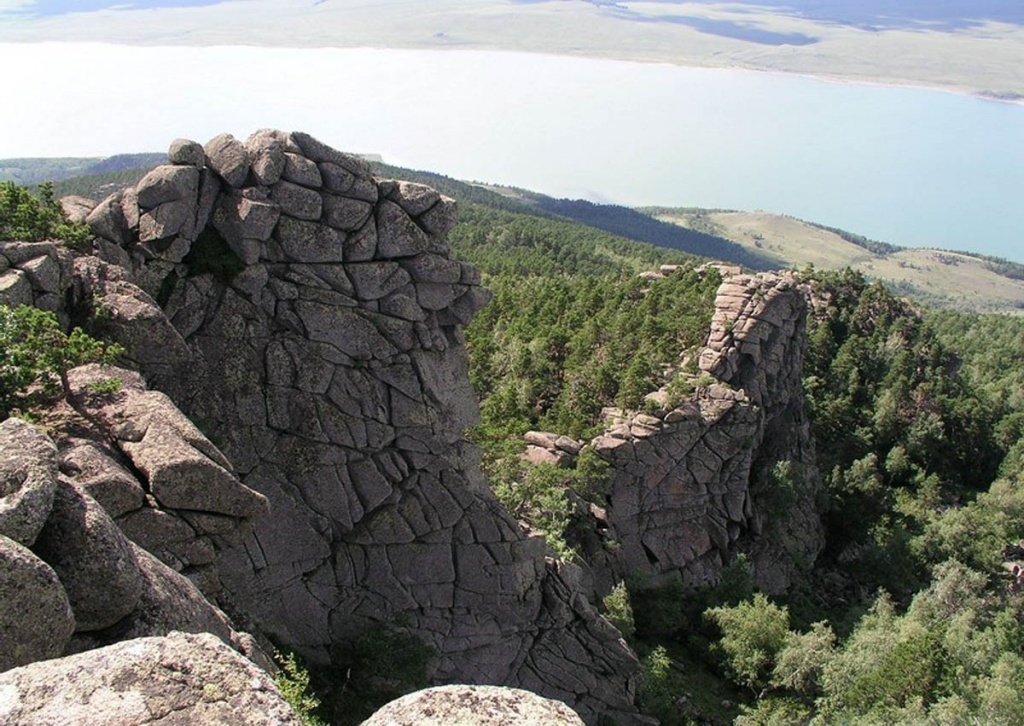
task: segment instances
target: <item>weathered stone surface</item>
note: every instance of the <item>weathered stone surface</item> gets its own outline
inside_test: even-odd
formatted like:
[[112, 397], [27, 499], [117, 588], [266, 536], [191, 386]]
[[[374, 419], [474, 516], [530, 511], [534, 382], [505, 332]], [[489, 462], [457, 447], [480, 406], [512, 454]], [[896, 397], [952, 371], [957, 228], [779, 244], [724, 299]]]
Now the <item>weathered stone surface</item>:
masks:
[[86, 219], [86, 223], [94, 234], [122, 246], [127, 242], [128, 228], [121, 205], [122, 193], [116, 193], [100, 202], [89, 214]]
[[202, 145], [197, 142], [191, 140], [179, 138], [170, 143], [168, 154], [170, 164], [197, 167], [205, 166], [206, 158]]
[[271, 201], [278, 205], [282, 213], [296, 219], [316, 221], [320, 219], [323, 208], [323, 202], [320, 194], [316, 191], [288, 181], [281, 181], [275, 185], [271, 194]]
[[[74, 629], [74, 620], [67, 596], [57, 576], [51, 568], [29, 550], [13, 540], [0, 534], [0, 672], [36, 661], [57, 657], [64, 651]], [[9, 723], [4, 717], [5, 694], [0, 686], [0, 722]]]
[[285, 167], [285, 143], [271, 130], [260, 130], [251, 135], [244, 144], [250, 156], [252, 171], [259, 183], [266, 186], [276, 184], [280, 179]]
[[148, 210], [169, 202], [184, 201], [194, 204], [194, 198], [198, 190], [199, 174], [198, 169], [188, 166], [163, 165], [155, 168], [144, 176], [135, 188], [138, 204], [142, 208]]
[[376, 300], [404, 287], [410, 282], [409, 276], [396, 262], [373, 262], [369, 263], [351, 264], [347, 266], [348, 274], [352, 282], [357, 296], [362, 300]]
[[323, 216], [326, 223], [340, 230], [349, 231], [357, 230], [366, 223], [373, 211], [373, 207], [370, 203], [356, 199], [329, 194], [323, 194]]
[[310, 263], [321, 263], [342, 262], [344, 258], [344, 249], [345, 235], [328, 226], [313, 222], [298, 220], [283, 216], [276, 227], [275, 238], [288, 258], [294, 261]]
[[176, 369], [190, 359], [191, 354], [184, 340], [149, 294], [127, 280], [123, 269], [91, 257], [79, 257], [74, 260], [74, 272], [76, 279], [76, 296], [95, 311], [103, 311], [105, 337], [124, 347], [128, 359], [152, 372]]
[[208, 162], [209, 167], [219, 175], [229, 186], [239, 188], [244, 183], [250, 167], [250, 158], [245, 146], [230, 134], [225, 133], [214, 137], [203, 146]]
[[33, 426], [19, 419], [10, 418], [0, 423], [0, 534], [26, 546], [32, 546], [51, 511], [57, 484], [57, 450], [51, 439]]
[[322, 162], [316, 165], [320, 171], [324, 188], [332, 192], [343, 194], [349, 191], [354, 185], [356, 178], [354, 174], [340, 166], [329, 162]]
[[213, 210], [212, 223], [214, 227], [243, 262], [248, 265], [254, 264], [259, 261], [263, 247], [262, 243], [270, 239], [281, 215], [279, 207], [269, 201], [253, 199], [237, 194], [226, 194], [220, 196]]
[[[146, 478], [148, 491], [165, 507], [209, 512], [244, 518], [258, 516], [266, 512], [266, 500], [240, 483], [230, 472], [227, 460], [175, 406], [165, 394], [146, 390], [140, 379], [127, 371], [90, 365], [74, 369], [68, 375], [72, 395], [117, 442], [119, 447]], [[90, 386], [96, 379], [116, 376], [122, 381], [120, 390], [111, 394], [97, 394]]]
[[322, 187], [322, 181], [319, 169], [313, 161], [297, 153], [291, 153], [285, 152], [285, 162], [282, 173], [282, 178], [289, 182], [314, 189]]
[[0, 303], [12, 308], [21, 305], [31, 305], [33, 301], [32, 285], [24, 271], [15, 268], [6, 270], [0, 274]]
[[583, 726], [583, 721], [575, 712], [563, 703], [518, 689], [494, 686], [450, 685], [426, 689], [409, 694], [387, 704], [372, 715], [362, 726], [508, 726], [514, 725], [523, 726]]
[[77, 631], [99, 630], [114, 624], [133, 611], [138, 603], [142, 587], [142, 576], [130, 545], [108, 514], [93, 500], [69, 482], [60, 481], [57, 488], [51, 513], [33, 549], [58, 575], [71, 604]]
[[248, 726], [300, 725], [298, 718], [284, 700], [269, 675], [212, 636], [174, 633], [167, 636], [138, 639], [67, 657], [16, 668], [0, 675], [0, 721], [11, 726], [27, 726], [31, 724], [74, 724], [84, 726], [106, 726], [113, 724], [233, 724]]
[[385, 258], [410, 257], [428, 251], [430, 245], [425, 233], [412, 221], [402, 208], [392, 202], [386, 200], [379, 203], [376, 216], [378, 237], [377, 246], [379, 256]]
[[109, 629], [95, 634], [98, 640], [93, 646], [142, 637], [166, 635], [174, 631], [212, 634], [225, 643], [230, 643], [234, 632], [228, 619], [219, 609], [209, 603], [196, 586], [187, 578], [176, 572], [136, 545], [130, 545], [141, 574], [140, 596], [134, 610], [125, 618]]
[[61, 292], [61, 268], [55, 256], [43, 255], [21, 263], [19, 267], [27, 276], [35, 293], [54, 294]]
[[440, 238], [445, 238], [458, 221], [458, 212], [455, 200], [443, 196], [433, 207], [421, 214], [418, 220], [423, 229], [433, 236]]
[[437, 254], [425, 253], [403, 261], [403, 265], [415, 282], [442, 283], [454, 284], [461, 282], [462, 270], [459, 262]]
[[369, 165], [361, 158], [334, 149], [306, 133], [300, 132], [293, 132], [292, 137], [301, 149], [304, 156], [315, 162], [326, 162], [334, 164], [348, 171], [358, 177], [370, 177]]
[[60, 198], [59, 203], [62, 210], [71, 222], [81, 224], [85, 222], [90, 212], [96, 207], [98, 202], [95, 200], [80, 196], [74, 195], [71, 195]]
[[114, 458], [114, 454], [98, 442], [87, 440], [78, 440], [63, 448], [60, 454], [60, 471], [102, 506], [109, 515], [116, 518], [128, 512], [136, 510], [143, 506], [146, 492], [135, 477], [131, 474]]
[[398, 181], [393, 191], [388, 195], [389, 199], [395, 202], [412, 217], [416, 217], [422, 214], [435, 205], [440, 199], [440, 194], [432, 188], [425, 185], [410, 182]]

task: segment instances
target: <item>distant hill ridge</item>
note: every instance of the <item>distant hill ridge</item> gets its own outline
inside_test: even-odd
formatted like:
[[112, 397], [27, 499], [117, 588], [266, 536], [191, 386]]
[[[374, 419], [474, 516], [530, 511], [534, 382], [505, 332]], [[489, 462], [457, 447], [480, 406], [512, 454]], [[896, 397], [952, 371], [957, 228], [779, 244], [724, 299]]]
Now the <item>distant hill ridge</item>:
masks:
[[98, 175], [140, 169], [150, 169], [164, 162], [166, 153], [130, 153], [106, 157], [64, 158], [24, 158], [0, 160], [0, 181], [11, 181], [26, 185], [33, 185], [47, 181], [56, 182], [74, 177]]
[[[678, 207], [642, 207], [636, 209], [581, 200], [558, 199], [530, 190], [457, 180], [437, 173], [386, 165], [376, 156], [366, 156], [375, 174], [427, 184], [465, 204], [527, 218], [577, 225], [576, 235], [595, 240], [598, 230], [614, 235], [617, 240], [645, 243], [657, 247], [738, 264], [752, 270], [799, 268], [812, 264], [825, 270], [852, 267], [872, 278], [886, 281], [896, 292], [934, 306], [975, 311], [1024, 311], [1024, 264], [971, 252], [904, 248], [830, 226], [776, 214]], [[0, 180], [30, 185], [53, 180], [56, 196], [79, 195], [98, 199], [133, 185], [164, 158], [162, 154], [138, 153], [99, 158], [29, 158], [0, 160]], [[509, 216], [484, 220], [499, 225], [508, 224]], [[556, 225], [549, 230], [553, 235], [564, 235], [567, 228]]]

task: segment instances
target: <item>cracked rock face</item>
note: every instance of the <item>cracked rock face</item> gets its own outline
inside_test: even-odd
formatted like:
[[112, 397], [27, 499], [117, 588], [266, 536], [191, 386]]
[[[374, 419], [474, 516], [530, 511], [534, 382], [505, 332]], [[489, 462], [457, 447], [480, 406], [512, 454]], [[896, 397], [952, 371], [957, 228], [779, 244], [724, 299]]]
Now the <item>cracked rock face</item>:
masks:
[[[120, 525], [131, 537], [180, 569], [207, 568], [204, 590], [229, 600], [280, 641], [319, 662], [373, 624], [401, 626], [434, 647], [431, 673], [437, 681], [518, 685], [569, 703], [590, 723], [604, 713], [628, 723], [634, 712], [636, 658], [585, 598], [579, 568], [547, 560], [543, 540], [528, 537], [495, 499], [480, 472], [477, 452], [462, 436], [479, 414], [468, 376], [461, 328], [489, 298], [474, 267], [450, 259], [446, 235], [456, 220], [455, 203], [425, 186], [374, 178], [363, 160], [337, 151], [305, 134], [262, 130], [242, 142], [223, 134], [203, 146], [182, 139], [171, 145], [170, 164], [152, 171], [138, 186], [100, 202], [86, 217], [98, 239], [96, 256], [74, 260], [73, 303], [125, 349], [158, 395], [130, 377], [112, 408], [79, 384], [75, 394], [115, 446], [92, 443], [63, 457], [90, 488], [108, 498]], [[243, 492], [256, 491], [271, 507], [239, 548], [217, 547], [218, 528], [252, 518], [262, 507]], [[174, 422], [172, 401], [218, 443], [223, 461], [183, 421]], [[235, 259], [229, 273], [203, 274], [226, 256]], [[143, 506], [123, 473], [129, 469], [143, 490]], [[216, 557], [193, 546], [208, 536]], [[219, 482], [214, 493], [203, 489], [204, 481]], [[163, 545], [145, 540], [158, 531]]]
[[[665, 390], [648, 396], [657, 405], [654, 415], [609, 411], [611, 427], [589, 444], [612, 466], [611, 492], [599, 524], [602, 538], [616, 540], [618, 548], [597, 547], [591, 552], [601, 589], [610, 587], [614, 580], [641, 575], [652, 585], [675, 580], [692, 587], [714, 582], [737, 553], [747, 553], [756, 585], [770, 593], [784, 590], [800, 565], [810, 565], [824, 544], [822, 523], [814, 505], [817, 481], [813, 443], [803, 405], [801, 377], [805, 346], [806, 297], [794, 276], [765, 273], [756, 276], [733, 274], [720, 286], [708, 342], [699, 355], [699, 367], [719, 381], [698, 391], [677, 405], [667, 406]], [[785, 485], [801, 491], [779, 515], [777, 506], [758, 506]], [[783, 471], [790, 480], [780, 483], [778, 472]]]

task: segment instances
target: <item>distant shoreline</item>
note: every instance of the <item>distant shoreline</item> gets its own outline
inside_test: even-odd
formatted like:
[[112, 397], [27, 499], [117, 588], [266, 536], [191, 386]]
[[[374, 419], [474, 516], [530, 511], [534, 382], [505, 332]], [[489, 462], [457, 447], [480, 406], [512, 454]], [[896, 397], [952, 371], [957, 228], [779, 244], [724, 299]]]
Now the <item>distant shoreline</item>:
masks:
[[797, 77], [829, 83], [938, 91], [977, 98], [981, 100], [1014, 105], [1024, 105], [1024, 92], [980, 90], [968, 86], [933, 82], [922, 80], [909, 80], [821, 71], [792, 70], [739, 63], [710, 63], [692, 59], [669, 59], [629, 56], [603, 50], [575, 50], [571, 52], [560, 52], [556, 50], [510, 48], [477, 43], [442, 46], [421, 43], [399, 44], [326, 44], [312, 43], [298, 44], [247, 42], [181, 42], [165, 41], [154, 43], [138, 40], [0, 40], [0, 45], [91, 45], [148, 48], [152, 49], [192, 47], [203, 48], [265, 48], [275, 50], [315, 51], [320, 50], [348, 50], [442, 52], [487, 52], [535, 55], [576, 59], [674, 66], [684, 68], [747, 72], [787, 77]]
[[30, 19], [0, 12], [0, 42], [103, 42], [132, 46], [241, 46], [296, 49], [349, 48], [500, 51], [705, 68], [721, 68], [796, 75], [832, 81], [938, 89], [1006, 103], [1024, 103], [1024, 26], [1007, 22], [978, 21], [956, 29], [941, 30], [922, 26], [885, 26], [869, 30], [854, 23], [830, 22], [772, 10], [751, 0], [719, 5], [681, 6], [677, 11], [637, 6], [620, 13], [588, 2], [542, 2], [520, 3], [499, 0], [391, 0], [383, 6], [352, 0], [302, 6], [288, 0], [248, 0], [187, 7], [88, 11]]

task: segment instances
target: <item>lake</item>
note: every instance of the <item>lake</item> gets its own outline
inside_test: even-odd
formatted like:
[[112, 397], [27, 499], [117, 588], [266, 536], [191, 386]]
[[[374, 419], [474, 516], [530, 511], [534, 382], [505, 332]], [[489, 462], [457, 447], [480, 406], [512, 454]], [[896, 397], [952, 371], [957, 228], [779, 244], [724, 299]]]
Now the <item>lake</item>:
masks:
[[164, 149], [172, 138], [184, 136], [203, 141], [226, 130], [242, 138], [261, 126], [305, 130], [344, 150], [381, 154], [386, 162], [470, 179], [524, 187], [555, 195], [634, 205], [695, 206], [774, 211], [841, 228], [894, 244], [969, 250], [1024, 261], [1024, 107], [934, 90], [829, 82], [805, 77], [492, 51], [428, 51], [357, 49], [272, 49], [253, 47], [156, 47], [45, 43], [0, 45], [7, 103], [0, 117], [0, 157], [89, 156]]

